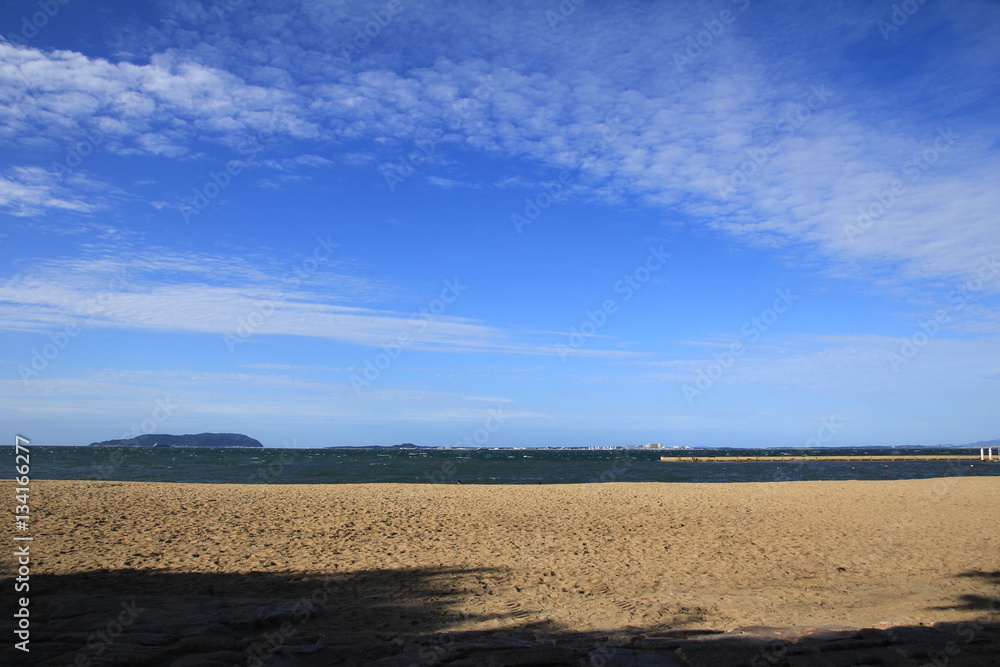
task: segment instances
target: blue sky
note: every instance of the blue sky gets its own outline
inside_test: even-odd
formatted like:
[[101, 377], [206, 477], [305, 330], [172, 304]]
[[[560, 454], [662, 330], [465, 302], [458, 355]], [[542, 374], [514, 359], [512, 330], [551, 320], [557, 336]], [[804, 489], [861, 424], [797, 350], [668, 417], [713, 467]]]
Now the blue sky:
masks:
[[0, 421], [4, 431], [48, 444], [81, 444], [147, 432], [242, 432], [273, 446], [475, 442], [488, 446], [599, 445], [793, 446], [960, 443], [1000, 437], [1000, 182], [999, 119], [1000, 5], [986, 1], [809, 3], [709, 2], [283, 2], [42, 2], [4, 2], [0, 10]]

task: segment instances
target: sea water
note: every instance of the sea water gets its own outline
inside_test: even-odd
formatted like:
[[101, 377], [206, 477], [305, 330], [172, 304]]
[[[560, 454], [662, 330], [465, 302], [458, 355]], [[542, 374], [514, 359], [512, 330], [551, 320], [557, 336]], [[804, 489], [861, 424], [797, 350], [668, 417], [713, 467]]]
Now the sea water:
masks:
[[[314, 449], [142, 448], [30, 446], [32, 479], [56, 479], [211, 483], [294, 484], [395, 483], [544, 484], [604, 482], [761, 482], [807, 480], [886, 480], [965, 476], [1000, 476], [1000, 462], [960, 461], [918, 461], [872, 462], [846, 461], [724, 463], [720, 462], [660, 462], [660, 456], [769, 456], [785, 454], [846, 455], [926, 454], [979, 454], [979, 450], [936, 449], [818, 449], [809, 451], [780, 449], [696, 450], [598, 450], [520, 449], [469, 450], [341, 448]], [[13, 462], [13, 447], [9, 447], [9, 460]]]

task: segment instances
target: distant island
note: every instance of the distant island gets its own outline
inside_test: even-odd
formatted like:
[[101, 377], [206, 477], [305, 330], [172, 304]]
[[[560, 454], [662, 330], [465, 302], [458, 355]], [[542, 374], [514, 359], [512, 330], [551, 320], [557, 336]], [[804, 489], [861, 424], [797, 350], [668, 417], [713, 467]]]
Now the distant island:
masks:
[[[147, 434], [127, 439], [118, 439], [91, 443], [89, 447], [126, 447], [161, 448], [178, 447], [201, 448], [264, 448], [260, 441], [242, 434], [226, 433], [204, 433], [187, 435]], [[449, 445], [427, 446], [408, 443], [393, 445], [345, 445], [327, 446], [322, 449], [393, 450], [483, 450], [493, 449], [567, 451], [619, 450], [642, 451], [692, 450], [741, 451], [749, 448], [728, 446], [718, 447], [674, 445], [670, 446], [657, 443], [641, 445], [569, 446], [540, 446], [532, 447], [518, 446], [496, 447]], [[1000, 447], [1000, 438], [961, 445], [948, 444], [926, 445], [875, 445], [835, 447], [831, 446], [811, 447], [779, 447], [775, 449], [791, 451], [805, 450], [816, 451], [831, 449], [867, 450], [926, 449], [975, 449], [993, 447]]]
[[225, 433], [203, 433], [201, 434], [175, 435], [163, 434], [145, 434], [127, 439], [118, 439], [92, 443], [89, 447], [187, 447], [210, 448], [262, 448], [263, 444], [259, 441], [243, 434]]

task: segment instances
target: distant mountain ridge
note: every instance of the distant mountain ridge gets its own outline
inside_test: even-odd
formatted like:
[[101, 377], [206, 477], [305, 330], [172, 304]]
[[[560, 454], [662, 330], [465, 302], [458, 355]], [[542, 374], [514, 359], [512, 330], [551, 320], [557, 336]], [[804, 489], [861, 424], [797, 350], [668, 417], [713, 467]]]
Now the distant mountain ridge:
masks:
[[912, 445], [876, 446], [863, 447], [866, 449], [914, 449], [945, 448], [966, 448], [995, 447], [1000, 446], [1000, 439], [985, 441], [978, 441], [973, 443], [959, 444]]
[[88, 446], [95, 447], [144, 447], [165, 446], [172, 447], [233, 448], [262, 448], [263, 444], [257, 440], [243, 434], [227, 433], [204, 433], [200, 434], [175, 435], [165, 434], [145, 434], [127, 439], [118, 439], [92, 443]]
[[[996, 447], [1000, 446], [1000, 439], [993, 439], [995, 440], [981, 441], [970, 443], [965, 445], [953, 445], [957, 447], [969, 447], [974, 448], [981, 447], [979, 448], [990, 447]], [[954, 446], [952, 445], [943, 445], [949, 447]]]

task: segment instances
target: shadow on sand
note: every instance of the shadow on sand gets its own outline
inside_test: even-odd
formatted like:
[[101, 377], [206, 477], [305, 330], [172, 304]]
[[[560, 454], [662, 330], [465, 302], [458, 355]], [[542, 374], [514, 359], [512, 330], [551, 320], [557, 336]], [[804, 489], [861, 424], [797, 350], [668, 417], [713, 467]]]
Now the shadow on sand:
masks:
[[202, 597], [218, 599], [270, 599], [286, 609], [297, 605], [309, 611], [308, 617], [322, 616], [339, 627], [362, 631], [401, 631], [437, 632], [447, 629], [456, 623], [501, 617], [497, 615], [477, 617], [465, 611], [464, 606], [470, 596], [470, 584], [490, 579], [495, 572], [488, 568], [422, 568], [418, 569], [382, 569], [354, 572], [349, 574], [288, 572], [215, 573], [125, 569], [102, 570], [66, 575], [34, 575], [31, 584], [35, 600], [43, 607], [47, 599], [71, 594], [128, 597]]
[[[986, 664], [1000, 653], [998, 600], [980, 595], [964, 595], [955, 605], [941, 608], [985, 612], [972, 622], [874, 629], [824, 628], [746, 628], [725, 634], [712, 629], [631, 628], [610, 632], [587, 632], [524, 621], [517, 611], [487, 614], [482, 599], [487, 593], [476, 582], [489, 582], [498, 572], [489, 568], [375, 569], [347, 574], [289, 572], [207, 573], [120, 569], [63, 575], [31, 574], [31, 652], [1, 659], [4, 664], [47, 665], [140, 665], [182, 667], [197, 665], [396, 665], [400, 667], [456, 664], [469, 665], [671, 665], [678, 667], [701, 665], [786, 665], [921, 664], [945, 657], [949, 666]], [[983, 578], [1000, 587], [1000, 572], [976, 572], [956, 576]], [[14, 628], [6, 612], [0, 628], [8, 637]]]
[[1000, 571], [971, 571], [958, 574], [956, 578], [978, 579], [993, 585], [995, 589], [992, 595], [968, 594], [960, 596], [958, 603], [952, 605], [933, 607], [933, 609], [945, 609], [984, 612], [986, 616], [992, 616], [991, 620], [1000, 620]]

